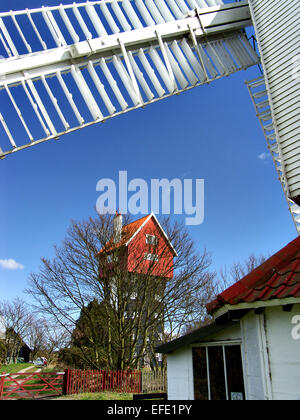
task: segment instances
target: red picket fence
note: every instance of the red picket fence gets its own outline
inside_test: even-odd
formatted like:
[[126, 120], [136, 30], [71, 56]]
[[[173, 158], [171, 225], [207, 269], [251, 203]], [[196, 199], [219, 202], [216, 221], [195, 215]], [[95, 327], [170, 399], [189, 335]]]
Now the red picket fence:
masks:
[[64, 383], [64, 394], [69, 394], [101, 392], [105, 391], [116, 392], [134, 393], [136, 394], [141, 392], [142, 380], [141, 372], [136, 370], [120, 371], [87, 370], [71, 370], [67, 369], [65, 372]]

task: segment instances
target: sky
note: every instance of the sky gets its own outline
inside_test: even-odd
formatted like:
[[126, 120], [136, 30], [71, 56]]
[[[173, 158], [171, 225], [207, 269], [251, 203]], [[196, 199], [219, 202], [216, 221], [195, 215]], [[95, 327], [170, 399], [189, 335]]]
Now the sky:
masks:
[[[29, 300], [23, 291], [27, 287], [29, 274], [38, 270], [41, 256], [51, 258], [53, 254], [53, 245], [62, 243], [71, 220], [83, 220], [95, 214], [95, 205], [100, 193], [96, 189], [96, 183], [103, 178], [118, 179], [119, 171], [124, 170], [128, 172], [128, 179], [141, 178], [149, 183], [154, 178], [178, 178], [205, 179], [205, 216], [202, 225], [187, 227], [199, 251], [205, 247], [212, 257], [212, 269], [217, 270], [225, 266], [229, 267], [235, 262], [244, 260], [251, 254], [270, 256], [295, 238], [297, 234], [291, 217], [246, 86], [245, 82], [261, 75], [257, 66], [250, 69], [174, 96], [140, 109], [64, 136], [58, 141], [52, 141], [15, 153], [0, 162], [0, 299], [12, 299], [17, 296]], [[0, 11], [40, 7], [42, 0], [1, 0]], [[46, 0], [44, 5], [66, 4], [71, 1]]]

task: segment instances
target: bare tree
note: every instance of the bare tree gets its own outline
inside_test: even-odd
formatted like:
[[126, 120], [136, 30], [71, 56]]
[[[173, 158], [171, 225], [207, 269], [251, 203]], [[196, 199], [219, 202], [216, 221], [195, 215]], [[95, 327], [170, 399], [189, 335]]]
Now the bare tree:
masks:
[[260, 265], [266, 260], [266, 256], [260, 255], [250, 254], [245, 260], [244, 262], [237, 262], [233, 263], [231, 267], [228, 270], [226, 266], [220, 270], [220, 274], [218, 278], [218, 282], [219, 292], [220, 292], [243, 278], [244, 277]]
[[3, 341], [7, 350], [9, 359], [9, 363], [15, 362], [26, 338], [33, 321], [33, 317], [28, 306], [25, 301], [19, 298], [16, 298], [12, 301], [4, 301], [0, 302], [0, 310], [1, 322], [3, 330], [5, 331]]
[[[214, 293], [214, 274], [209, 271], [211, 261], [207, 251], [198, 252], [185, 227], [166, 218], [161, 222], [170, 242], [160, 239], [149, 246], [149, 254], [158, 256], [147, 261], [141, 247], [136, 243], [131, 251], [130, 268], [127, 259], [126, 248], [122, 246], [114, 247], [113, 234], [113, 220], [111, 215], [97, 216], [82, 222], [72, 222], [62, 246], [55, 248], [55, 256], [51, 261], [43, 258], [39, 273], [31, 273], [28, 292], [35, 299], [37, 308], [71, 334], [75, 328], [80, 329], [79, 317], [84, 315], [89, 321], [89, 330], [99, 331], [99, 320], [95, 319], [87, 309], [90, 302], [95, 300], [103, 306], [101, 327], [104, 331], [102, 345], [105, 349], [108, 361], [108, 367], [122, 369], [136, 367], [147, 351], [151, 354], [155, 353], [154, 348], [158, 338], [163, 341], [169, 336], [180, 333], [181, 329], [189, 322], [198, 319], [204, 314], [204, 305]], [[93, 367], [99, 368], [96, 358], [82, 346], [82, 358]], [[128, 228], [124, 230], [120, 243], [130, 232], [130, 225], [126, 219]], [[90, 346], [97, 344], [95, 334], [90, 334]], [[170, 243], [176, 251], [176, 256], [170, 256]]]
[[33, 317], [31, 324], [28, 327], [26, 334], [26, 343], [31, 350], [31, 358], [34, 359], [38, 357], [46, 357], [50, 364], [54, 358], [56, 354], [60, 349], [65, 347], [70, 341], [70, 337], [66, 330], [60, 326], [44, 318], [39, 318]]

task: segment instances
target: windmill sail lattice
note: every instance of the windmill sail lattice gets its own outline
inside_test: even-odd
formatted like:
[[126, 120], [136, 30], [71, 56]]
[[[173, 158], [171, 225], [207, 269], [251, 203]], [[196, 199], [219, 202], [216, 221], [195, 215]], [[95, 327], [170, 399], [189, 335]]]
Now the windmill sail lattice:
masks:
[[258, 63], [259, 59], [245, 36], [243, 28], [252, 24], [247, 1], [224, 5], [221, 0], [104, 0], [12, 12], [0, 13], [0, 73], [0, 125], [5, 135], [0, 137], [0, 157], [87, 126], [144, 106], [148, 104], [228, 75]]

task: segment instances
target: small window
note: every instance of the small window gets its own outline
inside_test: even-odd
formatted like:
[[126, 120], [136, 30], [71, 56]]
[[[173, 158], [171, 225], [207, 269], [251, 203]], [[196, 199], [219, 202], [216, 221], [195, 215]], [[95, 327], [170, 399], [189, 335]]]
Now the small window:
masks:
[[146, 234], [146, 244], [153, 245], [157, 245], [157, 237], [154, 235]]
[[149, 253], [145, 253], [144, 255], [144, 259], [150, 261], [158, 261], [158, 256], [155, 254]]
[[112, 262], [112, 255], [111, 254], [107, 256], [107, 262], [110, 263]]
[[160, 353], [156, 353], [155, 355], [158, 362], [162, 362], [162, 354]]

